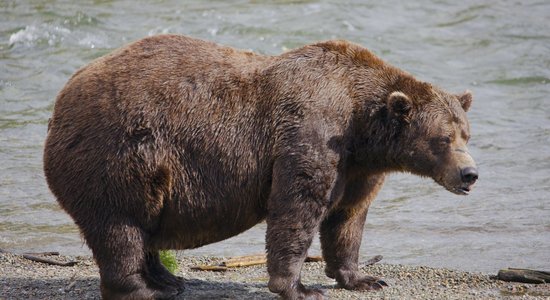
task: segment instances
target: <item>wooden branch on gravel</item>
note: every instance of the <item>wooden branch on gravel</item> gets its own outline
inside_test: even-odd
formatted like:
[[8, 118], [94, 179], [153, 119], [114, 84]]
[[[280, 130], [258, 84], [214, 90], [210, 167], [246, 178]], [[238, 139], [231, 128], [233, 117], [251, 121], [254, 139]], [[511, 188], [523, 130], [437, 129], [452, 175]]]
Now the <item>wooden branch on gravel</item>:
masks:
[[220, 272], [227, 271], [228, 269], [227, 267], [218, 265], [201, 265], [197, 266], [193, 266], [189, 269], [196, 271], [205, 271]]
[[264, 264], [267, 262], [267, 258], [265, 254], [260, 254], [256, 255], [238, 256], [230, 258], [227, 260], [222, 262], [222, 266], [229, 267], [227, 268], [242, 267], [251, 266], [260, 264]]
[[22, 254], [25, 255], [36, 255], [53, 256], [59, 256], [60, 254], [60, 253], [55, 251], [53, 252], [26, 252]]
[[[258, 254], [254, 255], [249, 255], [232, 257], [222, 262], [218, 265], [205, 265], [195, 266], [191, 267], [192, 270], [207, 271], [225, 271], [230, 268], [234, 268], [251, 266], [263, 264], [267, 264], [267, 258], [266, 254]], [[323, 260], [321, 256], [307, 256], [304, 262], [317, 262]]]
[[323, 261], [323, 257], [321, 256], [307, 256], [305, 260], [305, 262], [319, 262]]
[[[18, 253], [14, 253], [12, 254], [20, 255], [24, 258], [35, 262], [45, 263], [50, 265], [63, 266], [73, 266], [77, 264], [78, 262], [76, 261], [62, 262], [37, 256], [38, 255], [55, 256], [59, 256], [59, 252], [26, 252], [28, 253], [16, 254]], [[12, 253], [10, 252], [5, 250], [0, 248], [0, 253]]]
[[73, 266], [77, 264], [78, 262], [76, 261], [62, 262], [45, 258], [27, 254], [23, 254], [22, 257], [29, 260], [37, 262], [44, 263], [51, 265], [62, 266]]
[[374, 264], [382, 260], [383, 256], [381, 255], [376, 255], [362, 264], [364, 266], [369, 266]]
[[506, 269], [501, 269], [495, 279], [512, 282], [533, 283], [537, 284], [546, 283], [550, 283], [550, 272], [526, 269], [514, 268], [510, 268]]
[[[226, 271], [231, 268], [245, 267], [250, 266], [258, 265], [267, 263], [267, 258], [266, 254], [258, 254], [254, 255], [249, 255], [232, 257], [224, 261], [217, 265], [203, 265], [195, 266], [191, 267], [191, 270], [206, 271]], [[322, 256], [307, 256], [304, 262], [318, 262], [323, 261]], [[368, 260], [368, 261], [363, 264], [365, 266], [374, 264], [382, 259], [382, 255], [378, 255]]]

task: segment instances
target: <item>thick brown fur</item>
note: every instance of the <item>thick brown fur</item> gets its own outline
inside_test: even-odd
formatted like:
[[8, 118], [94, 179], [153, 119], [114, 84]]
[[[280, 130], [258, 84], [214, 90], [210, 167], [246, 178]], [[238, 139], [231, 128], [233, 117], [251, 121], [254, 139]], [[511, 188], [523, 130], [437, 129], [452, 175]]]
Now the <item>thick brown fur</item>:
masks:
[[389, 171], [403, 171], [430, 177], [455, 194], [467, 193], [477, 177], [474, 163], [466, 150], [469, 128], [465, 113], [471, 102], [471, 94], [451, 95], [385, 63], [366, 49], [345, 41], [331, 41], [310, 45], [276, 56], [262, 56], [183, 36], [161, 35], [140, 40], [95, 61], [76, 72], [58, 96], [45, 145], [44, 166], [49, 187], [62, 207], [72, 216], [89, 246], [100, 269], [102, 297], [110, 299], [145, 299], [174, 297], [182, 288], [182, 280], [171, 275], [159, 262], [158, 249], [189, 249], [228, 238], [246, 230], [263, 220], [267, 221], [266, 247], [268, 255], [269, 289], [288, 299], [314, 299], [323, 297], [322, 291], [305, 288], [300, 282], [300, 270], [314, 234], [320, 230], [327, 275], [335, 279], [343, 288], [366, 290], [380, 288], [385, 284], [376, 278], [359, 274], [357, 260], [366, 213]]

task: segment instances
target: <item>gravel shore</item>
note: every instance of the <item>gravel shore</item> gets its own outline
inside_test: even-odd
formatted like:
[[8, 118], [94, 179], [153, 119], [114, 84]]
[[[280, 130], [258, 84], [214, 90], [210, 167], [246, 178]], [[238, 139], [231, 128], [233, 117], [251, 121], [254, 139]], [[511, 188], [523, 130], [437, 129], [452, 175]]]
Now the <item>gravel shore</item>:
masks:
[[[302, 281], [306, 285], [325, 289], [330, 299], [499, 299], [503, 298], [540, 299], [550, 299], [550, 284], [541, 284], [537, 285], [505, 282], [490, 279], [490, 275], [434, 268], [384, 264], [380, 263], [362, 268], [365, 273], [383, 278], [390, 286], [381, 291], [371, 292], [353, 292], [337, 288], [335, 282], [324, 275], [322, 262], [305, 263], [302, 273]], [[49, 256], [48, 258], [63, 262], [74, 261], [79, 262], [74, 266], [54, 266], [25, 259], [22, 256], [8, 253], [0, 253], [0, 299], [100, 299], [98, 268], [90, 257]], [[276, 295], [269, 292], [267, 288], [268, 276], [264, 265], [232, 269], [224, 272], [196, 271], [190, 270], [191, 266], [220, 263], [223, 258], [217, 257], [208, 257], [186, 256], [179, 254], [178, 259], [180, 266], [177, 274], [184, 277], [187, 282], [185, 291], [177, 299], [279, 299]]]

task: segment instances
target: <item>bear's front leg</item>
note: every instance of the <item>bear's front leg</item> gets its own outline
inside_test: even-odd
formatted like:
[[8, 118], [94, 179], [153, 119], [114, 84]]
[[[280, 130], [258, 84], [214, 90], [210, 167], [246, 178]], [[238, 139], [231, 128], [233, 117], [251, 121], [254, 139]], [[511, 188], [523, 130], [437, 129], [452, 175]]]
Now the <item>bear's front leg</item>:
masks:
[[383, 184], [384, 179], [383, 175], [365, 177], [359, 178], [349, 181], [346, 185], [343, 198], [337, 206], [330, 211], [328, 215], [323, 221], [321, 225], [321, 241], [323, 256], [326, 262], [326, 275], [335, 279], [341, 287], [351, 290], [377, 290], [388, 285], [383, 281], [375, 277], [361, 274], [358, 269], [358, 262], [359, 250], [362, 238], [363, 229], [369, 206]]
[[266, 243], [268, 263], [268, 272], [270, 277], [268, 285], [270, 291], [280, 294], [284, 299], [324, 299], [324, 294], [322, 290], [305, 288], [300, 281], [300, 272], [308, 250], [329, 204], [329, 191], [334, 184], [335, 172], [331, 173], [330, 169], [321, 165], [314, 166], [301, 164], [289, 158], [276, 161], [274, 165], [272, 188], [268, 204]]

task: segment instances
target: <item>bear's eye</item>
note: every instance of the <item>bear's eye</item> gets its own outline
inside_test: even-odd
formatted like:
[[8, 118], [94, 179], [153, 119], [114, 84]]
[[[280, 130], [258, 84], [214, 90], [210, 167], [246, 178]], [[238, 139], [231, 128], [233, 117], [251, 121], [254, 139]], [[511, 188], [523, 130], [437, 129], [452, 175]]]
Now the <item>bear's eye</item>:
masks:
[[446, 146], [450, 144], [451, 142], [451, 138], [449, 137], [441, 137], [439, 142], [442, 146]]
[[447, 136], [443, 137], [435, 137], [431, 139], [430, 143], [432, 152], [435, 154], [438, 154], [447, 152], [450, 147], [451, 143], [451, 138]]

